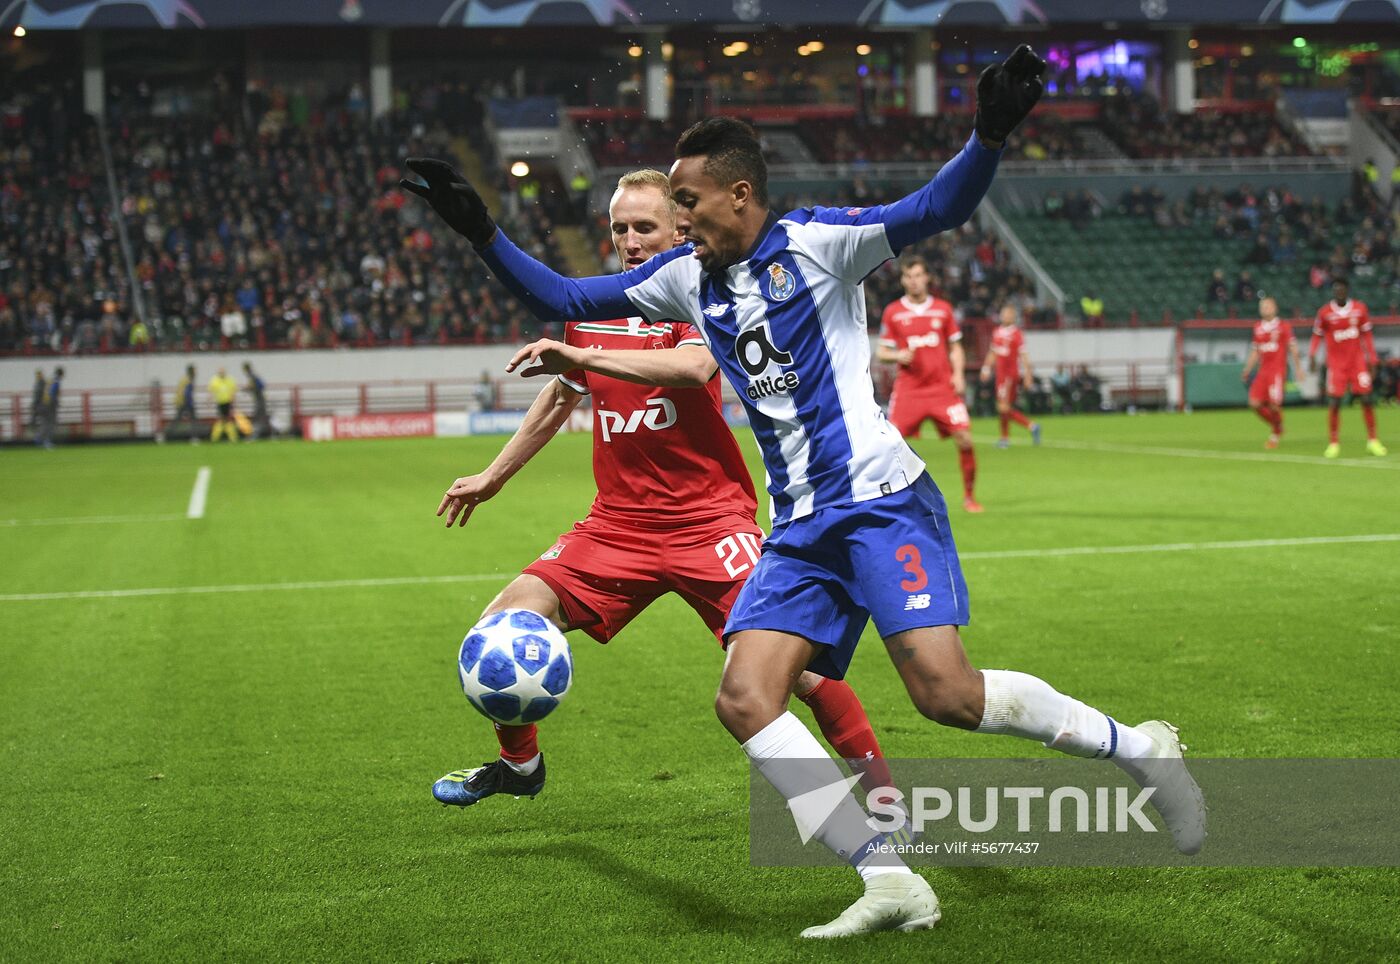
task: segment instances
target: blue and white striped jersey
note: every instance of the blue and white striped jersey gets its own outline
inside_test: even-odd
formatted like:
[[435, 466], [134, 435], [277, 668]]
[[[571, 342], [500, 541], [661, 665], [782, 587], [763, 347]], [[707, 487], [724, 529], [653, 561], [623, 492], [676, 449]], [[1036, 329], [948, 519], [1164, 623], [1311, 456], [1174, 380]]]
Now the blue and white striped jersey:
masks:
[[686, 244], [609, 279], [563, 279], [526, 256], [500, 235], [482, 253], [497, 275], [542, 318], [605, 318], [636, 312], [653, 321], [675, 319], [696, 325], [725, 375], [743, 399], [764, 458], [775, 526], [825, 508], [878, 498], [909, 487], [924, 473], [924, 464], [889, 423], [875, 401], [862, 281], [907, 244], [965, 222], [989, 187], [1000, 152], [984, 149], [974, 138], [927, 186], [893, 204], [867, 208], [805, 208], [769, 218], [747, 258], [716, 273], [707, 274]]

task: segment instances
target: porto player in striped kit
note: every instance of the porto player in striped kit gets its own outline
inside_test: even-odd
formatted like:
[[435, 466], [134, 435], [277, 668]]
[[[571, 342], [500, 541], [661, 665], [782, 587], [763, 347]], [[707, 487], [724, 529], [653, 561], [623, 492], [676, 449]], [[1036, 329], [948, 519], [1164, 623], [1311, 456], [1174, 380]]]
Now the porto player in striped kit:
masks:
[[[568, 279], [522, 252], [496, 227], [479, 195], [462, 177], [415, 159], [409, 167], [428, 181], [416, 186], [445, 220], [467, 237], [497, 277], [541, 319], [608, 318], [636, 311], [647, 319], [678, 319], [695, 324], [727, 379], [739, 393], [765, 461], [774, 527], [725, 627], [727, 657], [715, 711], [760, 774], [786, 799], [797, 824], [859, 872], [866, 892], [834, 920], [802, 931], [804, 938], [830, 938], [883, 930], [913, 931], [935, 926], [942, 914], [931, 887], [884, 844], [886, 821], [872, 821], [849, 793], [829, 806], [829, 789], [844, 782], [841, 772], [787, 707], [793, 681], [804, 669], [843, 679], [866, 623], [873, 620], [915, 708], [942, 725], [1032, 739], [1074, 756], [1113, 760], [1138, 783], [1155, 787], [1150, 799], [1182, 851], [1194, 854], [1205, 842], [1205, 809], [1201, 792], [1184, 767], [1175, 728], [1160, 720], [1127, 727], [1029, 674], [972, 668], [957, 630], [968, 622], [968, 597], [942, 496], [918, 459], [874, 402], [862, 282], [875, 268], [923, 238], [967, 222], [991, 184], [1005, 139], [1040, 97], [1045, 63], [1024, 45], [980, 77], [973, 136], [927, 185], [894, 203], [864, 209], [811, 207], [780, 214], [769, 207], [766, 164], [753, 129], [731, 118], [709, 118], [689, 128], [678, 141], [670, 178], [687, 243], [617, 276]], [[608, 354], [542, 340], [517, 353], [511, 367], [530, 359], [555, 372], [609, 367]], [[679, 357], [682, 349], [628, 354]]]
[[[1291, 325], [1279, 319], [1276, 300], [1270, 297], [1260, 299], [1261, 320], [1254, 326], [1250, 352], [1245, 362], [1242, 379], [1249, 384], [1248, 401], [1251, 409], [1271, 427], [1271, 433], [1264, 446], [1268, 449], [1277, 448], [1283, 429], [1283, 402], [1288, 371], [1288, 361], [1290, 352], [1295, 373], [1302, 372], [1300, 355]], [[1257, 362], [1258, 370], [1251, 383], [1249, 378]]]
[[[688, 323], [633, 318], [567, 324], [566, 344], [593, 351], [607, 348], [609, 358], [681, 356], [684, 362], [660, 387], [578, 370], [562, 373], [541, 391], [519, 430], [485, 472], [455, 480], [437, 509], [449, 526], [465, 524], [474, 507], [489, 499], [554, 437], [583, 398], [591, 396], [594, 414], [593, 467], [598, 492], [587, 517], [562, 536], [498, 595], [482, 615], [513, 607], [542, 613], [563, 630], [579, 630], [605, 644], [660, 596], [672, 591], [686, 601], [718, 638], [743, 584], [759, 558], [763, 532], [755, 523], [756, 497], [751, 475], [722, 413], [717, 368], [698, 333]], [[435, 783], [432, 793], [441, 803], [467, 807], [497, 793], [534, 797], [545, 785], [545, 768], [535, 725], [495, 725], [501, 756], [478, 768], [452, 771]], [[677, 243], [675, 208], [666, 174], [643, 170], [623, 176], [609, 208], [612, 238], [622, 263], [631, 269]], [[858, 770], [868, 791], [888, 785], [889, 778], [876, 737], [858, 698], [847, 683], [804, 672], [794, 694], [809, 706], [828, 743]]]
[[877, 351], [878, 360], [899, 365], [890, 400], [889, 420], [905, 439], [919, 437], [923, 421], [932, 420], [940, 438], [952, 437], [958, 450], [963, 483], [963, 510], [977, 514], [984, 510], [974, 497], [976, 462], [970, 430], [970, 421], [964, 398], [964, 353], [962, 335], [952, 305], [930, 294], [927, 265], [922, 257], [914, 256], [901, 260], [901, 283], [905, 294], [884, 308]]
[[981, 378], [986, 379], [995, 373], [995, 396], [1000, 425], [1000, 433], [997, 448], [1009, 448], [1009, 423], [1013, 421], [1030, 431], [1034, 445], [1040, 445], [1041, 433], [1040, 426], [1026, 418], [1014, 405], [1020, 387], [1031, 388], [1032, 371], [1029, 357], [1024, 346], [1024, 336], [1018, 325], [1019, 311], [1012, 305], [1005, 305], [1000, 309], [998, 326], [994, 329], [989, 349], [981, 370]]
[[1366, 303], [1349, 298], [1349, 284], [1345, 279], [1339, 278], [1333, 281], [1333, 300], [1321, 308], [1316, 317], [1308, 353], [1310, 371], [1316, 367], [1315, 355], [1322, 342], [1326, 342], [1328, 417], [1329, 443], [1324, 452], [1326, 458], [1337, 458], [1340, 454], [1339, 433], [1340, 407], [1348, 392], [1360, 399], [1367, 436], [1367, 451], [1374, 456], [1386, 456], [1387, 450], [1377, 437], [1373, 387], [1373, 368], [1378, 362], [1368, 310]]

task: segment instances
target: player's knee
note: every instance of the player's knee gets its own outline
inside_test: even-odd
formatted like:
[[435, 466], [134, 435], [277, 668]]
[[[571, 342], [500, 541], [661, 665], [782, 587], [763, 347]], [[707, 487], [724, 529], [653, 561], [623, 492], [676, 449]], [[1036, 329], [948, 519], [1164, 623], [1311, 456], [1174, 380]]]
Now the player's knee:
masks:
[[953, 439], [955, 445], [958, 450], [966, 452], [972, 450], [973, 446], [972, 440], [970, 434], [965, 431], [961, 431], [954, 434]]
[[979, 675], [975, 671], [969, 675], [961, 673], [951, 676], [943, 676], [923, 682], [910, 688], [910, 694], [917, 709], [924, 717], [942, 725], [972, 730], [981, 723], [983, 698]]
[[716, 716], [729, 732], [742, 742], [747, 740], [780, 715], [784, 708], [781, 703], [750, 682], [734, 678], [734, 674], [727, 674], [722, 680], [715, 701]]

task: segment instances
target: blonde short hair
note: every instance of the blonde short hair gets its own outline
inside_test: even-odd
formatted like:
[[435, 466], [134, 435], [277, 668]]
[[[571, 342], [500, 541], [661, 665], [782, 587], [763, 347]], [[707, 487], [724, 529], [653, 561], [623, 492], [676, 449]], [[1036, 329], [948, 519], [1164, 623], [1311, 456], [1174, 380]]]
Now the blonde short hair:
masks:
[[638, 188], [647, 187], [657, 189], [665, 199], [667, 215], [675, 222], [678, 207], [672, 198], [669, 178], [667, 174], [653, 169], [639, 169], [626, 173], [620, 177], [617, 184], [617, 192], [629, 188]]

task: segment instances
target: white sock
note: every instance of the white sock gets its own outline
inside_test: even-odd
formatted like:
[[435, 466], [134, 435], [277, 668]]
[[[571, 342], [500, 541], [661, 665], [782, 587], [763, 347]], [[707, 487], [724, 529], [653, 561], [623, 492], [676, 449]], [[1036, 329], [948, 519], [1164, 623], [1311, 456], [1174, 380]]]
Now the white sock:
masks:
[[541, 760], [541, 754], [537, 752], [533, 757], [523, 763], [517, 763], [509, 760], [502, 757], [502, 762], [517, 774], [528, 776], [534, 773], [538, 767]]
[[849, 791], [829, 813], [830, 799], [803, 797], [812, 791], [843, 782], [845, 777], [829, 754], [794, 714], [785, 712], [741, 746], [764, 777], [787, 801], [796, 823], [805, 831], [817, 828], [811, 835], [844, 860], [853, 864], [864, 880], [878, 873], [912, 873], [897, 855], [882, 851], [863, 857], [858, 856], [879, 836], [867, 823], [867, 815]]
[[1042, 680], [1020, 672], [1000, 670], [984, 670], [984, 713], [978, 732], [1005, 733], [1039, 741], [1049, 748], [1083, 758], [1136, 758], [1150, 753], [1153, 745], [1148, 737], [1130, 727], [1121, 725], [1103, 713], [1057, 691]]

